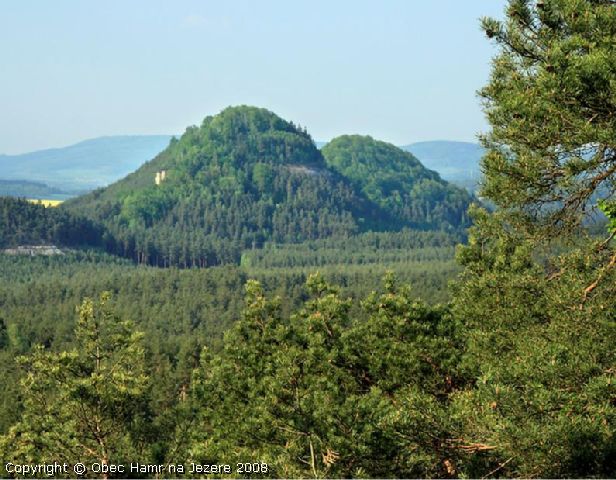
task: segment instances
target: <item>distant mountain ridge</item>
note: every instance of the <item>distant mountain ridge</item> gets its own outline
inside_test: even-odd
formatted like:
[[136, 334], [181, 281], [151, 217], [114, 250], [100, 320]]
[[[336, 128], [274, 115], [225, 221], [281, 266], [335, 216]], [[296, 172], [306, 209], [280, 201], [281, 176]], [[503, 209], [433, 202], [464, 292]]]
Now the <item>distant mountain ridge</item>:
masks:
[[0, 180], [19, 180], [43, 183], [51, 187], [73, 192], [88, 191], [111, 183], [135, 170], [146, 161], [154, 157], [168, 145], [172, 137], [171, 135], [141, 135], [107, 136], [83, 141], [66, 147], [49, 149], [16, 155], [0, 155]]
[[467, 142], [441, 140], [420, 142], [399, 147], [410, 152], [416, 157], [428, 168], [436, 171], [445, 179], [475, 191], [481, 177], [480, 160], [486, 151], [479, 144]]
[[50, 187], [44, 183], [19, 180], [0, 180], [0, 196], [5, 196], [27, 198], [37, 199], [64, 200], [72, 196], [66, 192], [54, 187]]

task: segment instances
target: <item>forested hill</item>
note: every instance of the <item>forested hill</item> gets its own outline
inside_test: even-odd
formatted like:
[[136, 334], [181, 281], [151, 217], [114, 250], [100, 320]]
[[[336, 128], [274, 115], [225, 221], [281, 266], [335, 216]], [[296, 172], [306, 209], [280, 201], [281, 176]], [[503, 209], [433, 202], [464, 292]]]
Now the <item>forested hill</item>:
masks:
[[391, 144], [376, 140], [368, 136], [344, 135], [334, 139], [322, 148], [327, 165], [350, 180], [354, 186], [375, 203], [392, 214], [401, 222], [407, 222], [414, 227], [426, 229], [439, 229], [446, 225], [451, 226], [465, 225], [467, 221], [466, 212], [470, 196], [463, 190], [443, 180], [438, 173], [427, 169], [411, 154]]
[[[369, 140], [377, 146], [358, 158], [353, 150], [357, 145], [334, 141], [325, 152], [337, 153], [325, 160], [306, 131], [264, 109], [243, 106], [227, 108], [218, 115], [207, 117], [200, 127], [189, 127], [179, 140], [172, 140], [167, 149], [133, 173], [113, 185], [68, 202], [62, 207], [81, 214], [105, 225], [116, 240], [116, 253], [133, 257], [139, 262], [162, 265], [207, 265], [238, 262], [243, 249], [263, 246], [264, 242], [291, 243], [330, 237], [347, 237], [357, 232], [373, 230], [382, 231], [410, 228], [455, 230], [465, 223], [465, 212], [471, 200], [469, 194], [442, 181], [436, 173], [427, 170], [411, 155], [392, 146]], [[344, 157], [347, 146], [349, 156], [355, 159], [352, 168], [342, 168], [337, 155]], [[368, 172], [365, 186], [359, 179], [364, 171]]]

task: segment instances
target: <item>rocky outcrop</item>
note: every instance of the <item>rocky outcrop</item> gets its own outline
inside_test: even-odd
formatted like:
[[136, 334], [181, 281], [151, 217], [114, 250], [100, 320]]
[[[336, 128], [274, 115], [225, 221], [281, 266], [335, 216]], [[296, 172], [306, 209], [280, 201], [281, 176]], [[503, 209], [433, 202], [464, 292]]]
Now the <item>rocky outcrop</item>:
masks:
[[63, 251], [54, 245], [35, 245], [33, 246], [19, 246], [15, 248], [11, 248], [2, 250], [2, 254], [3, 253], [10, 255], [18, 255], [39, 256], [43, 256], [64, 255]]

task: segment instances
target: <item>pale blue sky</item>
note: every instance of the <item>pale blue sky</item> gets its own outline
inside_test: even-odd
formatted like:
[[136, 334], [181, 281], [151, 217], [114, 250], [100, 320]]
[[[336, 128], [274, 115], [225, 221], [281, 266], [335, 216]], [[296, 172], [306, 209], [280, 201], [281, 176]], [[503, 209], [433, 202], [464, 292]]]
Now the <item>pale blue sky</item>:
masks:
[[246, 104], [267, 107], [285, 118], [307, 127], [316, 140], [326, 140], [344, 133], [364, 133], [398, 144], [437, 139], [474, 141], [477, 133], [487, 128], [475, 91], [486, 82], [494, 49], [480, 32], [478, 18], [484, 15], [502, 17], [505, 0], [247, 0], [243, 1], [151, 0], [1, 0], [0, 11], [0, 153], [16, 153], [65, 145], [100, 135], [176, 133], [229, 105]]

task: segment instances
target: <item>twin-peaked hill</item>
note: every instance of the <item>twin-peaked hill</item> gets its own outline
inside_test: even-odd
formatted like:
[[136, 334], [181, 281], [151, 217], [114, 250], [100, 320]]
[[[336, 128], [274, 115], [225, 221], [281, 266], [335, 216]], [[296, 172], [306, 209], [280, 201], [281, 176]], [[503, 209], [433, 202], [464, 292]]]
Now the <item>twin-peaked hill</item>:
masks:
[[243, 106], [228, 108], [216, 116], [207, 117], [200, 127], [189, 127], [179, 140], [173, 139], [167, 149], [133, 173], [112, 185], [66, 203], [64, 207], [102, 223], [109, 229], [108, 248], [122, 255], [132, 256], [141, 262], [164, 265], [208, 265], [238, 261], [242, 250], [260, 246], [267, 242], [293, 242], [330, 237], [346, 237], [365, 230], [399, 230], [405, 227], [427, 229], [456, 229], [466, 223], [465, 213], [471, 198], [465, 191], [449, 185], [435, 173], [426, 169], [410, 154], [368, 137], [339, 137], [320, 152], [306, 131], [264, 109]]

